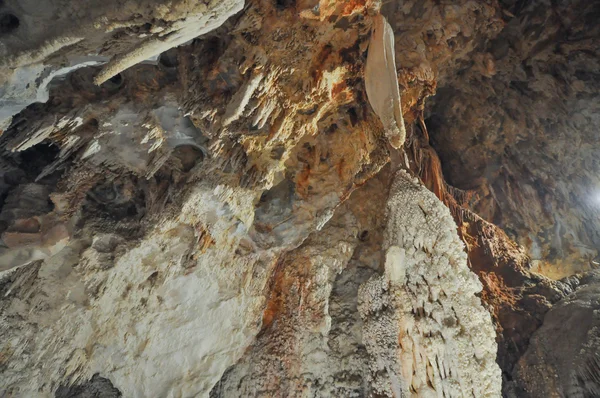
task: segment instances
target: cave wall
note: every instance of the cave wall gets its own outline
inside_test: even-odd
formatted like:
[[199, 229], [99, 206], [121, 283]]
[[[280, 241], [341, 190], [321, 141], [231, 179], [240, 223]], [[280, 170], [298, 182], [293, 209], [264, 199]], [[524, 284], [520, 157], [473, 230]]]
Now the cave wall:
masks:
[[469, 205], [475, 212], [504, 229], [512, 239], [526, 247], [537, 271], [556, 279], [597, 267], [599, 237], [595, 226], [598, 219], [598, 163], [596, 153], [599, 106], [598, 97], [598, 42], [600, 33], [597, 21], [600, 3], [571, 1], [565, 2], [530, 1], [526, 2], [503, 2], [503, 28], [498, 35], [480, 44], [478, 56], [464, 61], [456, 73], [439, 82], [436, 96], [432, 98], [427, 115], [432, 144], [441, 157], [447, 182], [459, 188], [477, 191], [478, 198]]

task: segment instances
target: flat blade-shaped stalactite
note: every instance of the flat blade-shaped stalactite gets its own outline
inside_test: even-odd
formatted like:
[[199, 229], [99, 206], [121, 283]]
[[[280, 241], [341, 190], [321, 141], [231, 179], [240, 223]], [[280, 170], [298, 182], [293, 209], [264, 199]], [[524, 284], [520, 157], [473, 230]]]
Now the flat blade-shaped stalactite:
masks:
[[406, 131], [401, 110], [401, 104], [394, 49], [394, 35], [391, 27], [385, 18], [380, 14], [373, 18], [373, 25], [365, 71], [365, 82], [368, 99], [372, 107], [383, 123], [386, 135], [391, 145], [397, 149], [403, 145], [406, 137]]

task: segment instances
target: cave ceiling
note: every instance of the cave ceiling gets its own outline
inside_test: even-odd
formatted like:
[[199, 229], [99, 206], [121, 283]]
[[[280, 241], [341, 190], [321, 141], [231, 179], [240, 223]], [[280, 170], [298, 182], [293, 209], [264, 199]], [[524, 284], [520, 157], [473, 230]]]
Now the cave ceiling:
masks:
[[[591, 397], [600, 395], [598, 309], [600, 249], [600, 1], [568, 0], [203, 0], [0, 0], [0, 396], [23, 397], [357, 396]], [[553, 350], [564, 333], [564, 348]]]

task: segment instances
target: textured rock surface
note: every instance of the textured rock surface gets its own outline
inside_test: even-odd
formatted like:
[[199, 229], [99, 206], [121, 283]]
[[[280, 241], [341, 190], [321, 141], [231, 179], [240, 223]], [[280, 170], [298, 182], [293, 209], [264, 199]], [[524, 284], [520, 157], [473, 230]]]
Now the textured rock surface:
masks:
[[472, 203], [472, 208], [487, 220], [501, 226], [512, 238], [527, 248], [536, 269], [553, 278], [559, 278], [597, 266], [599, 239], [597, 228], [600, 183], [598, 179], [597, 132], [599, 110], [598, 83], [600, 26], [596, 23], [600, 5], [597, 1], [573, 1], [554, 2], [543, 1], [503, 1], [503, 29], [497, 36], [491, 37], [451, 76], [439, 83], [427, 120], [434, 146], [439, 151], [448, 181], [459, 188], [476, 190], [480, 198]]
[[[597, 277], [580, 275], [556, 282], [533, 271], [556, 278], [595, 267], [597, 251], [597, 77], [598, 2], [494, 1], [370, 1], [290, 0], [212, 1], [110, 0], [102, 2], [0, 0], [0, 396], [215, 397], [248, 396], [500, 396], [584, 396], [598, 395], [595, 318]], [[552, 350], [564, 336], [564, 348]]]
[[[572, 278], [571, 282], [577, 287], [576, 291], [559, 302], [546, 314], [543, 325], [536, 331], [526, 352], [520, 360], [514, 372], [515, 381], [512, 385], [511, 396], [533, 397], [544, 396], [591, 397], [600, 395], [600, 360], [599, 356], [600, 340], [600, 276], [597, 271], [580, 278]], [[571, 324], [570, 328], [564, 327]]]
[[483, 285], [482, 300], [487, 304], [496, 325], [498, 348], [497, 361], [503, 371], [505, 380], [510, 380], [513, 367], [526, 350], [532, 335], [543, 322], [544, 316], [551, 306], [567, 294], [572, 293], [572, 287], [566, 283], [551, 280], [530, 271], [531, 264], [523, 249], [509, 239], [501, 230], [472, 214], [468, 214], [462, 222], [460, 232], [466, 244], [471, 268], [479, 277]]
[[58, 398], [118, 398], [122, 396], [119, 390], [115, 388], [109, 380], [96, 375], [94, 375], [90, 380], [80, 385], [61, 387], [57, 390], [55, 396]]
[[[383, 214], [371, 222], [364, 216], [384, 204], [376, 196], [362, 208], [356, 208], [364, 199], [365, 191], [375, 190], [380, 185], [372, 181], [355, 193], [324, 229], [307, 240], [300, 248], [286, 256], [276, 277], [275, 295], [265, 313], [265, 329], [251, 349], [238, 364], [228, 371], [212, 392], [217, 397], [246, 396], [443, 396], [499, 396], [501, 386], [500, 370], [495, 362], [496, 350], [495, 335], [490, 316], [475, 295], [482, 287], [467, 267], [466, 256], [450, 214], [433, 194], [401, 172], [391, 188], [384, 239], [382, 222], [386, 219]], [[369, 242], [361, 241], [359, 230], [368, 231]], [[337, 246], [323, 243], [340, 240]], [[426, 229], [414, 227], [426, 223]], [[381, 245], [387, 254], [384, 260]]]
[[2, 305], [2, 351], [4, 359], [3, 384], [7, 391], [22, 396], [33, 396], [37, 393], [51, 393], [61, 384], [88, 378], [95, 373], [108, 376], [125, 396], [197, 395], [208, 391], [226, 368], [237, 360], [258, 330], [264, 301], [263, 290], [274, 262], [274, 256], [268, 252], [246, 253], [239, 248], [241, 239], [247, 239], [248, 224], [251, 220], [253, 195], [249, 191], [228, 189], [208, 176], [190, 193], [179, 215], [148, 230], [146, 236], [137, 242], [127, 242], [128, 237], [115, 232], [95, 235], [91, 240], [73, 239], [65, 249], [41, 262], [18, 269], [6, 277]]
[[310, 236], [299, 248], [285, 255], [273, 276], [271, 292], [263, 317], [263, 329], [252, 346], [239, 362], [227, 372], [213, 390], [212, 397], [246, 396], [366, 396], [370, 390], [367, 353], [363, 340], [363, 323], [358, 308], [358, 293], [360, 286], [372, 276], [382, 270], [383, 260], [382, 244], [385, 227], [385, 214], [376, 211], [386, 205], [389, 175], [387, 169], [354, 192], [324, 228]]
[[0, 44], [0, 107], [0, 129], [5, 129], [8, 118], [33, 102], [43, 102], [48, 101], [47, 86], [54, 77], [62, 75], [80, 67], [107, 62], [95, 78], [95, 83], [102, 83], [135, 64], [154, 58], [170, 48], [183, 44], [218, 27], [229, 17], [242, 9], [244, 0], [197, 2], [182, 0], [165, 4], [161, 1], [127, 0], [92, 1], [84, 4], [70, 1], [48, 0], [41, 4], [37, 1], [6, 0], [0, 4], [3, 21], [3, 29]]
[[497, 348], [491, 318], [481, 305], [480, 299], [474, 295], [481, 290], [481, 284], [468, 268], [463, 245], [455, 231], [455, 224], [449, 211], [433, 194], [404, 172], [399, 172], [394, 179], [388, 201], [388, 220], [385, 243], [386, 255], [384, 276], [370, 279], [359, 292], [360, 312], [365, 323], [364, 340], [371, 359], [370, 365], [376, 395], [395, 396], [405, 395], [422, 396], [466, 396], [491, 397], [500, 395], [501, 383], [500, 370], [495, 362]]
[[[214, 388], [212, 397], [277, 396], [360, 396], [365, 394], [364, 377], [364, 348], [360, 350], [360, 320], [356, 307], [356, 290], [349, 289], [354, 295], [340, 296], [336, 288], [336, 276], [343, 271], [342, 277], [351, 281], [359, 277], [355, 268], [349, 272], [343, 269], [351, 258], [358, 242], [356, 220], [349, 214], [334, 217], [323, 230], [309, 237], [301, 247], [285, 255], [274, 275], [272, 293], [263, 317], [263, 331], [239, 363], [229, 370]], [[340, 330], [342, 321], [350, 330]]]

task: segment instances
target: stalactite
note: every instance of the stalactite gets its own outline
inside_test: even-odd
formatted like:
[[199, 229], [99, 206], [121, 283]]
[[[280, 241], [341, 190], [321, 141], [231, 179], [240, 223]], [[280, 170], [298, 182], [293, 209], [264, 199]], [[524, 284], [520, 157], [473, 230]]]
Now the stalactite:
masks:
[[391, 145], [397, 149], [403, 145], [406, 137], [406, 131], [402, 114], [398, 81], [396, 68], [394, 42], [394, 35], [391, 27], [383, 15], [379, 14], [373, 18], [373, 27], [365, 70], [365, 83], [367, 96], [372, 107], [383, 123], [386, 135]]

